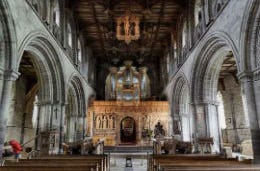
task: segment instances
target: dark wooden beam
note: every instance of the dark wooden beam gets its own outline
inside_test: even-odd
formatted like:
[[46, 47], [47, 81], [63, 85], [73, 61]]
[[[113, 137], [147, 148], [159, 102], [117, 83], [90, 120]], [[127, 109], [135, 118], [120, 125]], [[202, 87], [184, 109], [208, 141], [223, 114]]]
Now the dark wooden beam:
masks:
[[185, 7], [186, 9], [187, 4], [186, 0], [175, 0], [175, 1], [178, 5], [184, 9]]
[[228, 66], [226, 70], [229, 71], [230, 69], [231, 68], [237, 65], [236, 64], [234, 61], [234, 63], [229, 66]]
[[94, 6], [93, 2], [90, 2], [92, 9], [94, 22], [96, 23], [98, 31], [99, 38], [100, 44], [103, 50], [104, 54], [104, 56], [106, 56], [106, 52], [104, 46], [104, 42], [102, 34], [100, 27], [99, 21], [98, 21], [96, 13], [95, 4]]
[[163, 0], [163, 2], [161, 4], [160, 11], [160, 15], [158, 21], [156, 25], [156, 31], [154, 36], [153, 37], [151, 45], [151, 53], [149, 54], [153, 54], [153, 51], [156, 40], [157, 42], [158, 33], [160, 28], [161, 20], [164, 14], [165, 2], [165, 0]]

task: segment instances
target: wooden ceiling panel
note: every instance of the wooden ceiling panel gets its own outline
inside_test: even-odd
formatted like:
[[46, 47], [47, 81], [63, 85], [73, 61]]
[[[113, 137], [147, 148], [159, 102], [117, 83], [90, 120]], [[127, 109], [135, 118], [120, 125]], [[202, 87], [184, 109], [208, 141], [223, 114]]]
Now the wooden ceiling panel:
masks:
[[[141, 54], [144, 56], [161, 56], [164, 47], [160, 40], [169, 39], [169, 33], [175, 29], [176, 22], [180, 14], [187, 4], [185, 0], [70, 0], [71, 7], [78, 19], [80, 27], [86, 39], [86, 42], [89, 43], [93, 50], [94, 56], [102, 60], [110, 60], [112, 55], [126, 56], [133, 55], [138, 56]], [[135, 15], [140, 17], [140, 26], [141, 36], [139, 40], [133, 41], [128, 45], [122, 41], [118, 41], [115, 36], [116, 26], [116, 18], [124, 15], [126, 10], [130, 10]]]

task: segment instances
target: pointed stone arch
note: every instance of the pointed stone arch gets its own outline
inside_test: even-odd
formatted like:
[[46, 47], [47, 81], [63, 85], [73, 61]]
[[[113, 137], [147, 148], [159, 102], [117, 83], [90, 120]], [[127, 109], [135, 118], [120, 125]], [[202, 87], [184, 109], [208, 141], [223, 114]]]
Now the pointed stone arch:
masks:
[[[66, 111], [67, 117], [66, 115], [66, 117], [68, 125], [67, 129], [68, 133], [68, 141], [75, 140], [83, 139], [85, 135], [86, 125], [87, 99], [85, 91], [84, 92], [83, 82], [80, 76], [76, 74], [72, 74], [70, 78], [69, 78], [66, 96], [67, 103], [66, 101], [67, 107], [70, 105], [75, 113], [72, 114], [68, 113], [70, 111]], [[71, 136], [72, 133], [75, 132], [76, 136], [72, 137]], [[66, 110], [70, 109], [66, 108]]]
[[241, 28], [241, 33], [240, 37], [241, 41], [240, 46], [240, 53], [242, 57], [243, 61], [242, 65], [243, 69], [242, 71], [249, 72], [254, 70], [260, 67], [260, 56], [259, 58], [260, 52], [260, 26], [259, 28], [260, 22], [260, 2], [257, 0], [252, 0], [247, 3], [247, 6], [244, 14], [243, 21]]
[[[217, 32], [210, 34], [205, 40], [202, 47], [198, 52], [196, 61], [192, 70], [193, 71], [192, 80], [191, 99], [193, 103], [200, 103], [204, 101], [205, 100], [214, 100], [208, 98], [213, 97], [213, 96], [209, 94], [209, 91], [204, 91], [207, 90], [211, 90], [214, 88], [216, 88], [216, 84], [213, 84], [213, 82], [214, 78], [218, 77], [218, 73], [220, 73], [216, 71], [220, 70], [224, 57], [220, 58], [219, 56], [223, 56], [223, 53], [224, 54], [230, 51], [233, 53], [236, 61], [238, 73], [241, 71], [240, 62], [240, 58], [238, 54], [238, 51], [233, 41], [226, 33], [222, 32]], [[217, 59], [219, 65], [218, 65], [214, 67], [213, 63], [214, 62], [212, 61]], [[217, 52], [222, 55], [216, 56], [215, 55], [215, 59], [213, 59], [214, 56]], [[211, 79], [212, 80], [205, 81], [205, 78]], [[210, 74], [214, 73], [216, 74], [211, 75], [207, 75], [206, 73]], [[209, 72], [209, 70], [213, 71], [215, 72]]]
[[78, 102], [78, 113], [79, 115], [77, 116], [84, 116], [82, 115], [86, 114], [86, 107], [87, 101], [86, 96], [84, 90], [83, 84], [80, 76], [73, 74], [70, 78], [69, 85], [73, 90], [75, 93], [77, 102]]
[[194, 105], [194, 113], [197, 119], [196, 122], [197, 127], [196, 130], [199, 137], [214, 137], [214, 144], [212, 150], [215, 152], [219, 152], [220, 144], [220, 140], [219, 135], [220, 135], [218, 119], [218, 104], [217, 100], [218, 86], [218, 81], [221, 68], [226, 56], [228, 56], [228, 54], [232, 54], [234, 57], [238, 73], [242, 71], [241, 62], [241, 58], [238, 54], [238, 51], [232, 39], [226, 33], [220, 32], [215, 32], [206, 37], [203, 42], [202, 47], [198, 54], [194, 65], [192, 79], [192, 102]]
[[0, 17], [1, 15], [0, 24], [0, 49], [1, 47], [0, 55], [0, 73], [2, 74], [1, 72], [4, 72], [4, 70], [12, 70], [14, 67], [14, 63], [12, 62], [16, 60], [13, 58], [17, 56], [16, 41], [16, 33], [12, 16], [11, 15], [9, 6], [7, 1], [6, 0], [2, 0], [0, 3]]
[[244, 91], [246, 95], [250, 125], [250, 129], [252, 137], [252, 141], [254, 154], [254, 163], [260, 163], [260, 154], [259, 149], [260, 143], [260, 114], [259, 116], [260, 107], [259, 103], [260, 97], [256, 95], [258, 94], [259, 90], [260, 82], [259, 84], [260, 76], [260, 1], [256, 0], [252, 0], [247, 3], [247, 6], [244, 14], [243, 21], [241, 28], [240, 43], [240, 53], [243, 60], [243, 70], [239, 74], [239, 79], [243, 82], [244, 86]]
[[14, 59], [17, 55], [16, 43], [17, 43], [13, 17], [11, 15], [10, 8], [7, 0], [4, 0], [0, 1], [0, 17], [1, 15], [0, 22], [0, 107], [0, 154], [2, 154], [2, 147], [3, 147], [6, 130], [6, 125], [7, 117], [11, 100], [10, 96], [11, 90], [11, 86], [14, 80], [16, 80], [19, 74], [19, 73], [14, 70], [14, 65], [13, 61], [15, 61], [15, 59]]
[[[188, 85], [188, 81], [185, 75], [183, 74], [185, 73], [180, 73], [180, 75], [179, 73], [177, 77], [176, 75], [176, 80], [174, 85], [172, 98], [174, 99], [172, 100], [174, 105], [174, 106], [178, 106], [179, 102], [180, 98], [179, 100], [181, 93], [180, 95], [182, 88], [183, 90], [184, 85], [185, 86], [187, 87], [189, 92], [190, 92], [190, 89]], [[179, 108], [177, 107], [174, 108], [174, 113], [179, 113]]]
[[[181, 139], [185, 141], [191, 141], [192, 134], [194, 133], [194, 118], [191, 112], [190, 99], [190, 87], [188, 83], [188, 81], [184, 73], [181, 73], [176, 76], [176, 80], [174, 86], [172, 96], [172, 106], [171, 106], [173, 122], [173, 133], [175, 134], [180, 131], [181, 135]], [[182, 128], [177, 128], [180, 127]], [[179, 129], [181, 130], [176, 130]]]
[[[64, 103], [65, 101], [65, 96], [64, 79], [63, 72], [60, 60], [57, 53], [52, 45], [49, 40], [41, 36], [35, 36], [38, 34], [34, 33], [31, 36], [30, 34], [24, 43], [23, 51], [21, 48], [19, 54], [20, 54], [20, 58], [19, 58], [17, 63], [19, 64], [21, 60], [23, 52], [27, 52], [33, 55], [33, 62], [37, 69], [39, 70], [38, 75], [40, 82], [40, 86], [42, 89], [39, 93], [39, 100], [40, 102], [44, 102], [55, 103], [55, 104], [60, 103]], [[16, 70], [18, 71], [19, 66], [18, 64]]]

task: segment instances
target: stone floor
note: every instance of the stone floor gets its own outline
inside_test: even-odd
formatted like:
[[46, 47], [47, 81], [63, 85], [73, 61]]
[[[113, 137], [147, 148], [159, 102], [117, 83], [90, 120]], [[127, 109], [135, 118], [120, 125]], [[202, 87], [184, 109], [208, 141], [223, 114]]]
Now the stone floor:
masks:
[[[110, 171], [147, 171], [147, 153], [110, 153]], [[132, 163], [132, 167], [126, 167], [126, 158], [131, 158]]]

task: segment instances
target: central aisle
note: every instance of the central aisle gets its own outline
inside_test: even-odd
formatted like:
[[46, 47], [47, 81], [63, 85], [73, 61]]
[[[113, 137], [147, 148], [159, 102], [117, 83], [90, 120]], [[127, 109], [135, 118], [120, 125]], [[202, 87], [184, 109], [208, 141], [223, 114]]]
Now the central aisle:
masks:
[[[146, 153], [110, 153], [110, 171], [147, 171], [147, 160], [148, 154]], [[126, 158], [131, 158], [132, 163], [132, 167], [126, 167]]]

